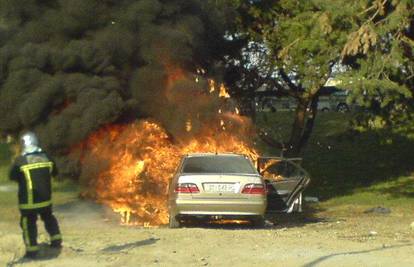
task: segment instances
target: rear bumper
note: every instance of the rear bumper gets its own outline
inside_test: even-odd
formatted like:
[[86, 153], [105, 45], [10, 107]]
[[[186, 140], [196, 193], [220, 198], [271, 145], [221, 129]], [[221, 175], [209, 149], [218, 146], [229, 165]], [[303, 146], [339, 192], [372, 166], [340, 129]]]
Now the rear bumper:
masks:
[[231, 199], [227, 200], [205, 199], [178, 199], [170, 201], [170, 209], [172, 214], [179, 215], [220, 215], [243, 216], [247, 215], [250, 216], [255, 215], [263, 216], [265, 212], [266, 208], [266, 198], [252, 198], [250, 199]]

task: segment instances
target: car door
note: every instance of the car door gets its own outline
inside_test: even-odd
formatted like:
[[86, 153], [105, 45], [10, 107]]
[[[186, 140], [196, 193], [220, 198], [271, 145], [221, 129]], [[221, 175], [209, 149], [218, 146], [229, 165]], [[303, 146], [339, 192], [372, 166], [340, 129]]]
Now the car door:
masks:
[[309, 174], [299, 165], [302, 159], [298, 158], [265, 157], [262, 157], [258, 159], [257, 165], [259, 173], [262, 175], [266, 184], [267, 192], [267, 200], [268, 204], [267, 209], [268, 212], [291, 212], [295, 204], [301, 205], [301, 194], [310, 182]]

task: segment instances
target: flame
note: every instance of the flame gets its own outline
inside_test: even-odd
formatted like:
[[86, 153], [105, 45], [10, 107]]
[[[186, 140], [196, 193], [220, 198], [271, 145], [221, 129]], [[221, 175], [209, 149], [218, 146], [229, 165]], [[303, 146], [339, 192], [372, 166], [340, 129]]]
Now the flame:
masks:
[[170, 140], [165, 130], [155, 122], [145, 120], [126, 125], [111, 125], [103, 128], [89, 137], [86, 144], [90, 148], [89, 155], [83, 160], [91, 166], [102, 164], [106, 166], [98, 175], [91, 180], [84, 195], [110, 207], [121, 215], [121, 224], [151, 226], [164, 224], [168, 222], [167, 196], [168, 190], [168, 184], [179, 162], [181, 155], [197, 152], [231, 152], [245, 154], [256, 160], [258, 155], [256, 151], [248, 144], [232, 133], [223, 131], [218, 132], [210, 127], [203, 128], [203, 135], [194, 138], [186, 142], [175, 144]]
[[229, 93], [228, 93], [226, 88], [225, 88], [224, 84], [221, 84], [219, 90], [219, 97], [226, 98], [230, 98], [230, 97]]
[[260, 170], [260, 173], [262, 173], [263, 177], [266, 179], [273, 181], [277, 181], [284, 180], [284, 177], [281, 175], [276, 173], [270, 172], [268, 170], [270, 167], [282, 161], [279, 159], [271, 159], [264, 164], [264, 166], [259, 166]]
[[192, 123], [190, 119], [186, 121], [186, 126], [185, 127], [187, 132], [190, 132], [192, 129]]
[[[81, 146], [84, 152], [81, 158], [82, 170], [81, 179], [84, 179], [85, 189], [82, 195], [110, 207], [116, 212], [120, 214], [120, 223], [126, 225], [140, 225], [146, 227], [151, 227], [168, 223], [168, 210], [167, 205], [168, 185], [182, 156], [188, 153], [198, 153], [209, 152], [213, 153], [230, 152], [248, 155], [253, 161], [257, 161], [258, 154], [248, 139], [251, 135], [252, 126], [250, 120], [232, 111], [221, 106], [218, 112], [208, 116], [200, 116], [195, 103], [191, 103], [196, 110], [191, 109], [197, 116], [189, 113], [187, 118], [181, 126], [188, 134], [181, 138], [176, 136], [172, 138], [158, 122], [151, 120], [141, 120], [125, 124], [118, 124], [108, 125], [91, 134]], [[175, 83], [184, 79], [190, 79], [191, 75], [185, 72], [177, 65], [164, 63], [168, 74], [164, 90], [168, 100], [177, 105], [189, 99], [174, 97], [174, 87]], [[231, 98], [223, 84], [219, 86], [218, 94], [211, 94], [217, 90], [215, 80], [207, 79], [210, 94], [203, 95], [203, 99], [215, 101], [222, 104], [230, 104], [230, 101], [220, 101], [219, 98]], [[198, 73], [205, 74], [205, 70], [199, 68]]]
[[208, 79], [209, 93], [213, 93], [215, 90], [215, 81], [211, 79]]

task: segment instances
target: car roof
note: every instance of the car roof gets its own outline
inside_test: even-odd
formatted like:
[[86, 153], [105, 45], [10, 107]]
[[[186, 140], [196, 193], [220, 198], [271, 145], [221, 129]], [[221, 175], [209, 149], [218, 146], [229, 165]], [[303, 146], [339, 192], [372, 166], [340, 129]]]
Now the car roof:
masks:
[[186, 157], [203, 157], [210, 156], [208, 157], [215, 156], [220, 156], [237, 157], [245, 157], [245, 155], [244, 154], [230, 153], [189, 153], [183, 156]]

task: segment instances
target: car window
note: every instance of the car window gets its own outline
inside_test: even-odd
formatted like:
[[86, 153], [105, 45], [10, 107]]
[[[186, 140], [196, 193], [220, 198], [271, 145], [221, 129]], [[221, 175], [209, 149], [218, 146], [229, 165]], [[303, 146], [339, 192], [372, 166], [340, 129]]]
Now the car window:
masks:
[[288, 161], [282, 160], [284, 161], [276, 161], [267, 166], [263, 173], [264, 178], [265, 178], [272, 181], [285, 180], [283, 179], [295, 178], [299, 177], [303, 175], [302, 171], [295, 165]]
[[182, 173], [229, 173], [252, 174], [258, 174], [254, 168], [251, 163], [247, 159], [243, 157], [225, 156], [204, 156], [202, 157], [192, 157], [186, 158], [183, 164]]

